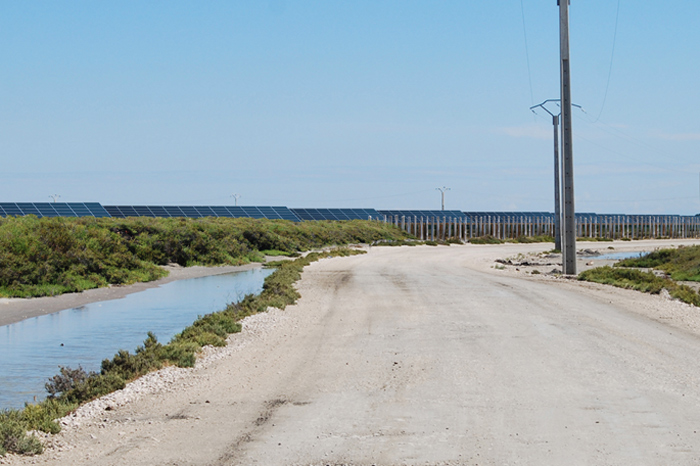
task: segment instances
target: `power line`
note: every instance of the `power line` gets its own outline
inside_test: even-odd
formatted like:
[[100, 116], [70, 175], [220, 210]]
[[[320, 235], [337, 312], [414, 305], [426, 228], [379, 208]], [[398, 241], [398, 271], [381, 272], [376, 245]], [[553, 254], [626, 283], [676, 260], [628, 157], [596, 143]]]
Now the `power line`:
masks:
[[521, 0], [521, 12], [523, 28], [524, 41], [526, 56], [526, 61], [527, 65], [529, 86], [531, 99], [531, 105], [535, 104], [534, 103], [534, 96], [533, 89], [531, 72], [529, 56], [529, 50], [527, 38], [525, 17], [523, 0]]
[[616, 42], [616, 38], [618, 26], [619, 13], [621, 0], [618, 0], [616, 13], [614, 33], [613, 38], [613, 42], [610, 59], [609, 71], [607, 79], [603, 101], [601, 107], [599, 114], [594, 123], [599, 120], [605, 106], [606, 100], [607, 98], [610, 81], [613, 63], [614, 54]]

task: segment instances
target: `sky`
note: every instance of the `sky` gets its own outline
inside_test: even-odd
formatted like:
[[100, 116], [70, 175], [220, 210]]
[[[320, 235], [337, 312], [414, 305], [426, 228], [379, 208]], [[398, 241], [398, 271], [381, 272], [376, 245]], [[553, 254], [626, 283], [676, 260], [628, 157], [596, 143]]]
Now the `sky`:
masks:
[[[296, 207], [365, 207], [381, 209], [440, 209], [441, 194], [436, 188], [447, 187], [445, 208], [468, 211], [554, 211], [553, 133], [551, 116], [529, 107], [559, 96], [559, 11], [555, 0], [455, 1], [370, 0], [144, 1], [0, 1], [0, 202], [49, 202], [54, 194], [60, 202], [91, 201], [109, 205], [234, 205], [265, 205]], [[695, 215], [700, 207], [700, 1], [570, 0], [572, 100], [583, 109], [574, 109], [573, 140], [575, 207], [578, 212]]]

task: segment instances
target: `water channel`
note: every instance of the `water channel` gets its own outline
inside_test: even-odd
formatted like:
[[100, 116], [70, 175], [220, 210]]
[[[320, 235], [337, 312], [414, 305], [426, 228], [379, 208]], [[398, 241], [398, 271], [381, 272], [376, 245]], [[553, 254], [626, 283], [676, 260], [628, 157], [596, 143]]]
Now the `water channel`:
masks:
[[228, 303], [236, 302], [247, 294], [261, 292], [264, 279], [274, 270], [270, 269], [253, 269], [253, 270], [175, 281], [112, 301], [104, 301], [33, 318], [0, 327], [0, 408], [20, 408], [27, 402], [43, 399], [46, 394], [44, 385], [49, 378], [58, 373], [59, 366], [82, 367], [87, 371], [99, 371], [101, 360], [112, 357], [119, 349], [133, 351], [146, 338], [148, 330], [154, 332], [161, 343], [167, 343], [173, 336], [192, 323], [198, 316], [224, 309]]
[[635, 252], [623, 252], [609, 253], [597, 256], [593, 256], [589, 259], [596, 260], [622, 260], [632, 258], [638, 258], [648, 254], [648, 252], [642, 251], [637, 251]]

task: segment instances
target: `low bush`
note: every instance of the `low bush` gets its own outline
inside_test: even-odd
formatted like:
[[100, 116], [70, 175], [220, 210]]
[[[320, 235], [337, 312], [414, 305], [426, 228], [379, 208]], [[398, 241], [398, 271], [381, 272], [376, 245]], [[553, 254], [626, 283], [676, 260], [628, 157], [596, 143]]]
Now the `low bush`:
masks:
[[579, 280], [583, 280], [588, 281], [611, 285], [623, 288], [632, 289], [653, 294], [658, 294], [665, 288], [672, 297], [696, 306], [700, 306], [700, 295], [688, 286], [679, 284], [672, 280], [657, 276], [652, 272], [644, 272], [639, 270], [624, 268], [615, 268], [607, 266], [587, 270], [578, 275]]
[[514, 239], [512, 242], [519, 243], [533, 243], [550, 242], [554, 242], [554, 238], [550, 236], [546, 235], [538, 235], [536, 236], [520, 236]]
[[13, 452], [18, 454], [29, 455], [38, 454], [43, 452], [43, 447], [40, 441], [36, 437], [27, 434], [27, 427], [19, 420], [19, 416], [12, 412], [6, 411], [0, 415], [0, 455], [4, 456], [8, 452]]
[[471, 238], [470, 237], [469, 242], [473, 244], [502, 244], [505, 242], [491, 235], [486, 235], [478, 237]]

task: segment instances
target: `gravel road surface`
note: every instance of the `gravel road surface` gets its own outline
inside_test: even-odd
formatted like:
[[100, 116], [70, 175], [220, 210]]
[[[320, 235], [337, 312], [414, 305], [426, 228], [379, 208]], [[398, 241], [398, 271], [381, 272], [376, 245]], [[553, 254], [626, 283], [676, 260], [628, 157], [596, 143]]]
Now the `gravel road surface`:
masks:
[[299, 285], [303, 298], [285, 311], [272, 311], [260, 327], [253, 320], [225, 356], [208, 362], [159, 392], [143, 396], [123, 406], [100, 411], [98, 416], [66, 427], [42, 457], [4, 459], [11, 464], [114, 465], [691, 465], [700, 464], [700, 365], [697, 308], [635, 292], [494, 268], [493, 257], [546, 249], [547, 245], [466, 246], [373, 248], [368, 255], [323, 260], [307, 268]]

